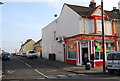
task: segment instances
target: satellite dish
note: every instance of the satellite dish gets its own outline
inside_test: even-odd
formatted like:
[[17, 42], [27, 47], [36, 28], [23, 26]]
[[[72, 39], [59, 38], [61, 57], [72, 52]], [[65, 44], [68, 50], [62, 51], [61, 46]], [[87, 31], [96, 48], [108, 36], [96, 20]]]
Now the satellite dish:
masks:
[[3, 4], [1, 1], [0, 4]]
[[54, 17], [57, 17], [57, 14], [55, 14]]

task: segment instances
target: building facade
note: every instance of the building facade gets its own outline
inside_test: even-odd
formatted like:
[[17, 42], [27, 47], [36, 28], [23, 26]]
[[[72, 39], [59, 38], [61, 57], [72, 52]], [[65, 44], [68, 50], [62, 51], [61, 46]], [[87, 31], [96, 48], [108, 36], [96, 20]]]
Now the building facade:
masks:
[[[102, 19], [101, 14], [101, 6], [97, 6], [96, 8], [96, 3], [92, 1], [91, 0], [89, 7], [80, 6], [78, 5], [64, 4], [59, 17], [51, 23], [44, 28], [43, 27], [42, 34], [42, 56], [45, 58], [49, 58], [49, 54], [54, 53], [56, 56], [56, 60], [65, 62], [78, 65], [84, 65], [84, 57], [86, 56], [91, 62], [92, 65], [97, 66], [101, 66], [103, 57], [102, 56], [102, 35], [101, 37], [102, 32], [102, 28], [101, 19]], [[112, 11], [104, 11], [104, 20], [105, 38], [105, 43], [106, 55], [107, 57], [107, 53], [111, 51], [117, 51], [118, 49], [118, 45], [117, 41], [118, 35], [118, 26], [117, 24], [116, 26], [116, 21], [118, 25], [118, 23], [116, 20], [118, 20], [118, 14]], [[87, 55], [84, 54], [88, 53], [87, 54]]]
[[22, 44], [19, 52], [22, 53], [27, 53], [27, 51], [35, 49], [34, 48], [34, 46], [33, 46], [35, 42], [34, 40], [30, 39], [29, 39], [23, 44]]
[[42, 57], [42, 39], [40, 39], [40, 40], [34, 43], [34, 51], [35, 49], [38, 53], [38, 57]]

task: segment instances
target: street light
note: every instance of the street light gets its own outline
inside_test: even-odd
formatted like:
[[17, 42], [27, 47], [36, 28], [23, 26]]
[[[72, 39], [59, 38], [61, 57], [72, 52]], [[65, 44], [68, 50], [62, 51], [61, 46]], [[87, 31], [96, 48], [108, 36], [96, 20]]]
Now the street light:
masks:
[[105, 62], [105, 45], [104, 47], [105, 43], [105, 39], [104, 28], [104, 15], [103, 4], [103, 0], [101, 0], [101, 10], [102, 14], [101, 12], [102, 18], [102, 38], [103, 50], [103, 72], [107, 71], [106, 70], [106, 68], [105, 65], [106, 67]]

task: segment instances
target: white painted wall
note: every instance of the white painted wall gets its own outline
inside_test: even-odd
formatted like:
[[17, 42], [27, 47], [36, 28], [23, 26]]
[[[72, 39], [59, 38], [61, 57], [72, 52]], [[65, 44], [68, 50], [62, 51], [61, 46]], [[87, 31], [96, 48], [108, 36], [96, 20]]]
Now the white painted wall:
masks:
[[77, 34], [80, 33], [79, 26], [79, 24], [80, 16], [70, 8], [68, 6], [64, 5], [63, 10], [62, 8], [61, 14], [58, 20], [58, 23], [57, 30], [56, 30], [58, 35], [63, 36], [72, 36]]
[[56, 48], [54, 38], [54, 31], [56, 31], [56, 21], [53, 21], [53, 22], [49, 24], [49, 25], [44, 28], [43, 27], [42, 34], [42, 42], [43, 40], [42, 45], [42, 57], [44, 58], [48, 58], [49, 53], [56, 53], [55, 49], [56, 51]]
[[[57, 34], [57, 37], [61, 36], [65, 36], [66, 37], [75, 35], [80, 34], [80, 30], [79, 25], [80, 16], [70, 8], [66, 5], [65, 4], [62, 10], [59, 18], [57, 24], [58, 22], [57, 26], [58, 25], [56, 29], [57, 33], [56, 31]], [[60, 61], [64, 61], [64, 48], [62, 43], [57, 42], [57, 43], [56, 46], [57, 44], [56, 48], [57, 50], [56, 51], [56, 55], [57, 53], [56, 59]]]
[[[63, 43], [60, 43], [54, 40], [54, 31], [56, 31], [56, 37], [65, 36], [66, 36], [66, 37], [75, 35], [80, 34], [79, 22], [80, 16], [70, 8], [68, 6], [64, 5], [64, 6], [59, 17], [55, 23], [55, 21], [48, 25], [47, 27], [43, 28], [42, 33], [43, 34], [42, 37], [43, 37], [42, 40], [43, 41], [42, 48], [42, 54], [44, 55], [41, 55], [45, 58], [48, 58], [48, 54], [51, 52], [51, 53], [55, 53], [56, 55], [56, 60], [60, 61], [64, 61], [64, 50]], [[50, 50], [51, 48], [51, 51]]]

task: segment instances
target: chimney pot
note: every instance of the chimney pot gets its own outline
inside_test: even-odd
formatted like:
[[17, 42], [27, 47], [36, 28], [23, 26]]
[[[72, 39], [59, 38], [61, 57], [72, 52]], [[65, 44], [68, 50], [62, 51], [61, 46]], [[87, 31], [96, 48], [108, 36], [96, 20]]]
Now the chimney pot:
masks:
[[96, 4], [95, 0], [91, 0], [90, 4], [89, 5], [90, 8], [96, 8]]

